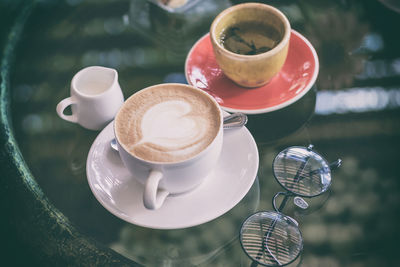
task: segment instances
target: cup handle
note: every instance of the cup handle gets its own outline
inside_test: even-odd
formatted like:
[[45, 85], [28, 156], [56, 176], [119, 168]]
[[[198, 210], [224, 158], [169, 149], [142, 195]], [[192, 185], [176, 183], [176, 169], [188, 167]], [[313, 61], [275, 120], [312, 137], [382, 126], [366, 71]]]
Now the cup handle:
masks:
[[143, 201], [144, 205], [147, 209], [154, 210], [160, 208], [165, 200], [169, 193], [168, 191], [162, 189], [158, 189], [158, 186], [160, 181], [163, 177], [163, 173], [159, 171], [155, 170], [152, 170], [149, 175], [145, 184], [145, 187], [143, 197]]
[[77, 103], [74, 98], [75, 97], [69, 97], [65, 99], [64, 99], [58, 103], [57, 107], [56, 108], [57, 113], [59, 116], [61, 118], [67, 121], [73, 122], [74, 123], [78, 122], [78, 117], [74, 114], [70, 115], [66, 115], [64, 114], [64, 110], [70, 105], [75, 104]]

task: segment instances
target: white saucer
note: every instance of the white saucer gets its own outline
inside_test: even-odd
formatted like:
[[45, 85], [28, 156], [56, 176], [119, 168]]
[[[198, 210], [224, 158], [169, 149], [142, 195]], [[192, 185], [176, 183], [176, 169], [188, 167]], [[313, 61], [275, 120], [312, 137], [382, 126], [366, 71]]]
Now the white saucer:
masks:
[[234, 207], [247, 193], [253, 184], [257, 174], [259, 162], [258, 150], [255, 142], [249, 131], [244, 127], [240, 129], [225, 130], [222, 153], [216, 168], [209, 175], [201, 185], [192, 191], [184, 194], [168, 197], [161, 208], [157, 210], [149, 210], [144, 207], [142, 200], [143, 185], [136, 181], [125, 168], [117, 152], [111, 149], [110, 142], [114, 137], [113, 128], [113, 123], [110, 123], [97, 137], [92, 145], [88, 155], [86, 169], [89, 186], [97, 199], [106, 209], [116, 216], [133, 224], [145, 227], [159, 229], [176, 229], [194, 226], [210, 221], [222, 215]]

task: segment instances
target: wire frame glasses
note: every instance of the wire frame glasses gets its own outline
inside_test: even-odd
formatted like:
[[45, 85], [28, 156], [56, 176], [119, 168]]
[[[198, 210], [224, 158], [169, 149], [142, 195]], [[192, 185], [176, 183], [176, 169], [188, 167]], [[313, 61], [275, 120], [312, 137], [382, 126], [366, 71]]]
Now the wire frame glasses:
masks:
[[[319, 195], [327, 191], [331, 184], [331, 169], [338, 167], [342, 164], [340, 159], [330, 164], [319, 154], [313, 150], [313, 145], [306, 147], [296, 146], [290, 147], [278, 153], [273, 162], [273, 170], [274, 176], [278, 183], [287, 191], [276, 193], [272, 201], [274, 211], [264, 211], [258, 212], [248, 217], [243, 223], [240, 230], [240, 240], [242, 247], [247, 255], [253, 260], [252, 266], [256, 266], [259, 264], [267, 266], [283, 266], [291, 263], [297, 259], [303, 248], [303, 239], [297, 223], [294, 219], [281, 213], [287, 202], [292, 197], [294, 197], [294, 204], [299, 207], [305, 209], [309, 206], [302, 197], [312, 198]], [[277, 207], [277, 197], [283, 196], [282, 202]]]

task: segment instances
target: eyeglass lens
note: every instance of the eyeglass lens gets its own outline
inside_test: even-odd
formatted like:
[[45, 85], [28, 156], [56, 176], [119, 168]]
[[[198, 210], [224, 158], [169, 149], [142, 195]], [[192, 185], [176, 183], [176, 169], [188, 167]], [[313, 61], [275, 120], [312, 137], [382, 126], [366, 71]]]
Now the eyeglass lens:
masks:
[[267, 266], [285, 265], [288, 264], [296, 259], [301, 251], [303, 246], [301, 234], [295, 222], [289, 217], [277, 212], [265, 211], [267, 212], [259, 212], [249, 217], [243, 224], [240, 235], [240, 240], [244, 250], [252, 260]]
[[287, 190], [297, 195], [308, 197], [316, 196], [326, 191], [331, 183], [331, 173], [330, 168], [326, 160], [316, 152], [304, 147], [291, 147], [284, 150], [277, 155], [273, 163], [273, 169], [274, 175], [278, 182]]

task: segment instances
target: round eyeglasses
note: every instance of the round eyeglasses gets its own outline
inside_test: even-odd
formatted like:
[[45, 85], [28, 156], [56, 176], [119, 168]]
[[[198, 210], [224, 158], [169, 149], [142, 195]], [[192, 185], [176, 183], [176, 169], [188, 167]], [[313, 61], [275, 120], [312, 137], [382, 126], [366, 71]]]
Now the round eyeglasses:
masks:
[[[294, 219], [281, 213], [287, 202], [292, 197], [294, 197], [294, 204], [303, 209], [308, 209], [308, 204], [302, 197], [312, 198], [319, 195], [327, 191], [331, 184], [331, 169], [339, 167], [342, 164], [340, 159], [330, 164], [319, 154], [313, 150], [313, 146], [309, 145], [308, 147], [294, 146], [281, 151], [275, 158], [273, 162], [273, 170], [274, 176], [278, 183], [287, 191], [276, 193], [273, 198], [272, 204], [275, 211], [263, 211], [255, 213], [248, 217], [243, 223], [240, 230], [240, 242], [245, 252], [252, 260], [252, 266], [256, 266], [259, 264], [267, 266], [281, 266], [289, 264], [295, 261], [300, 254], [303, 248], [303, 243], [302, 236], [297, 223]], [[277, 204], [277, 199], [280, 195], [284, 197], [278, 208]]]

